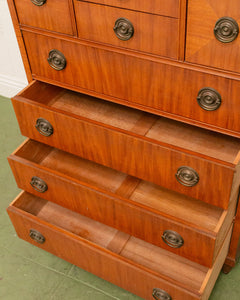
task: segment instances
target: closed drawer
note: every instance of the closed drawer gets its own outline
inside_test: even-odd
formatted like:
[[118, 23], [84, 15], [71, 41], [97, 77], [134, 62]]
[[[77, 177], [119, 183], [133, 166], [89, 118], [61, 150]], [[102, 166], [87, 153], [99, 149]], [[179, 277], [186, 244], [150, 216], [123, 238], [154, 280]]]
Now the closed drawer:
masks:
[[142, 0], [140, 6], [138, 0], [124, 0], [126, 1], [118, 0], [96, 0], [92, 1], [84, 0], [81, 2], [92, 2], [100, 4], [108, 5], [122, 8], [140, 11], [167, 16], [175, 17], [177, 18], [179, 17], [180, 5], [180, 0], [150, 0], [152, 1], [146, 0]]
[[[240, 103], [239, 99], [240, 89], [240, 81], [232, 80], [226, 78], [184, 68], [178, 64], [166, 64], [157, 59], [151, 60], [115, 52], [80, 43], [43, 36], [25, 31], [23, 34], [34, 79], [39, 79], [80, 91], [98, 96], [105, 99], [146, 110], [217, 131], [240, 137]], [[59, 50], [66, 57], [66, 63], [59, 64], [63, 69], [58, 72], [59, 65], [50, 66], [55, 57], [60, 63], [59, 54], [51, 50]], [[39, 53], [36, 61], [35, 53]]]
[[[240, 37], [239, 38], [240, 3], [238, 0], [234, 0], [229, 3], [223, 0], [219, 1], [199, 0], [190, 0], [188, 3], [187, 39], [186, 56], [187, 61], [210, 66], [240, 73], [240, 59], [239, 55]], [[204, 15], [204, 22], [202, 18]]]
[[[211, 267], [216, 258], [225, 236], [231, 225], [235, 211], [237, 196], [226, 211], [198, 200], [179, 194], [106, 167], [34, 141], [28, 140], [25, 144], [9, 157], [9, 162], [18, 185], [21, 189], [84, 215], [170, 251], [206, 266]], [[176, 242], [170, 241], [170, 236], [175, 236]]]
[[37, 81], [32, 84], [16, 97], [12, 101], [22, 134], [33, 139], [131, 175], [151, 182], [226, 209], [238, 187], [238, 176], [237, 165], [239, 158], [239, 140], [234, 138], [215, 133], [132, 109], [98, 99], [73, 92]]
[[81, 38], [121, 47], [150, 53], [177, 59], [178, 57], [179, 40], [178, 19], [171, 18], [155, 15], [122, 9], [79, 1], [75, 1], [75, 9], [78, 32], [78, 36]]
[[70, 35], [73, 35], [75, 26], [74, 22], [72, 1], [68, 0], [53, 0], [49, 1], [43, 0], [14, 0], [15, 6], [17, 11], [18, 17], [20, 24], [31, 26], [58, 32]]
[[228, 233], [222, 248], [213, 267], [209, 269], [138, 239], [125, 234], [112, 228], [70, 211], [40, 198], [35, 197], [27, 193], [23, 193], [9, 206], [8, 212], [19, 237], [90, 272], [123, 288], [145, 299], [153, 299], [152, 294], [158, 292], [152, 289], [160, 288], [165, 291], [175, 300], [183, 300], [203, 299], [207, 300], [226, 257], [228, 249], [231, 232]]

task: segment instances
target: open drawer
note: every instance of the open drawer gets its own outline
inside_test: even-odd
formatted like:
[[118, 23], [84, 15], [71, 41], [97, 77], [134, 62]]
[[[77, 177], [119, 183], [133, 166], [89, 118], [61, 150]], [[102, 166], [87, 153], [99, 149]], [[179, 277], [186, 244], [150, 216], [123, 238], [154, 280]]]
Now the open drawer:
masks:
[[91, 218], [179, 255], [211, 268], [222, 245], [224, 238], [232, 223], [238, 195], [236, 191], [235, 199], [230, 204], [227, 211], [220, 208], [186, 196], [114, 170], [29, 139], [14, 154], [9, 157], [9, 162], [18, 185], [21, 189]]
[[154, 183], [181, 193], [226, 209], [239, 184], [234, 184], [240, 172], [235, 172], [240, 157], [239, 153], [240, 143], [238, 139], [157, 116], [134, 109], [126, 107], [36, 81], [11, 100], [13, 104], [22, 134], [30, 138], [55, 147], [131, 175]]
[[26, 26], [22, 32], [31, 69], [33, 78], [91, 95], [114, 102], [174, 119], [230, 135], [240, 137], [240, 113], [239, 106], [240, 82], [236, 77], [230, 78], [223, 74], [211, 72], [207, 68], [203, 69], [192, 67], [187, 64], [167, 61], [156, 57], [147, 56], [142, 54], [102, 45], [88, 41], [57, 36], [50, 33], [48, 34], [40, 33], [33, 29], [28, 32]]
[[213, 267], [209, 269], [186, 259], [121, 232], [52, 203], [27, 193], [23, 193], [8, 207], [8, 212], [19, 237], [78, 266], [135, 294], [147, 300], [153, 299], [152, 293], [156, 299], [162, 299], [159, 294], [170, 295], [172, 300], [183, 300], [203, 299], [207, 300], [210, 294], [227, 254], [231, 232], [231, 228], [227, 236]]

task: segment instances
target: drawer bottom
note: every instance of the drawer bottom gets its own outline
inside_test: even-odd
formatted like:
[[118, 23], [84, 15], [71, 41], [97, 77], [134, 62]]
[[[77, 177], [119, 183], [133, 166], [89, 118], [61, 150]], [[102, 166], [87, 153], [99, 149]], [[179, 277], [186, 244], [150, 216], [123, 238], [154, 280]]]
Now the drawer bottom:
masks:
[[8, 208], [8, 213], [19, 237], [92, 273], [125, 289], [145, 299], [153, 299], [153, 292], [158, 300], [160, 291], [163, 290], [171, 296], [173, 300], [208, 299], [226, 257], [231, 235], [231, 228], [215, 262], [211, 269], [190, 261], [153, 245], [124, 233], [55, 204], [27, 193], [23, 191]]

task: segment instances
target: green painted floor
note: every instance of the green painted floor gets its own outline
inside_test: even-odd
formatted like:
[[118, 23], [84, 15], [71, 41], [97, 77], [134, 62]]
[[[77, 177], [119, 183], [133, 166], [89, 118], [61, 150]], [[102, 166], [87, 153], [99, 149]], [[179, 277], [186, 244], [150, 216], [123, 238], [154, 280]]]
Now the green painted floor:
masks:
[[[0, 96], [0, 190], [1, 194], [0, 205], [0, 300], [75, 300], [79, 299], [98, 300], [105, 300], [112, 299], [127, 300], [141, 299], [103, 280], [44, 251], [25, 242], [17, 237], [8, 217], [6, 211], [7, 207], [20, 191], [16, 186], [13, 176], [8, 165], [6, 157], [24, 140], [20, 133], [10, 100]], [[210, 300], [240, 300], [240, 262], [228, 275], [221, 274], [211, 295]]]

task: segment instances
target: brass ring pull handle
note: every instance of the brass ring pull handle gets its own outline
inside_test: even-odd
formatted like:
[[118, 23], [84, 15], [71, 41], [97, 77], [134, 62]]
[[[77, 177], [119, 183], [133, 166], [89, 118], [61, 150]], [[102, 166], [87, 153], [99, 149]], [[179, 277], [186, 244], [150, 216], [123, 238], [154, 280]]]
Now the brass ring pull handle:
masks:
[[31, 239], [32, 239], [38, 243], [43, 244], [45, 242], [45, 238], [41, 233], [34, 229], [30, 229], [29, 235]]
[[52, 135], [53, 133], [53, 128], [52, 126], [46, 119], [42, 118], [38, 118], [36, 122], [35, 128], [37, 129], [39, 133], [47, 137]]
[[116, 35], [119, 39], [126, 41], [130, 39], [133, 36], [134, 32], [134, 28], [131, 22], [128, 20], [124, 18], [120, 18], [116, 20], [114, 28], [113, 28]]
[[37, 191], [41, 193], [43, 193], [47, 191], [48, 189], [48, 187], [45, 181], [38, 177], [34, 176], [33, 176], [30, 183], [33, 188]]
[[237, 22], [233, 19], [229, 17], [221, 17], [216, 23], [214, 29], [214, 33], [217, 40], [223, 43], [229, 43], [234, 41], [237, 37], [239, 33], [239, 27]]
[[47, 59], [50, 66], [54, 69], [58, 71], [63, 70], [66, 66], [66, 59], [64, 55], [59, 51], [55, 49], [54, 49], [49, 52], [48, 59]]
[[196, 185], [199, 181], [199, 176], [197, 172], [193, 169], [187, 166], [180, 166], [182, 167], [178, 168], [177, 172], [175, 175], [178, 182], [185, 186], [190, 187], [192, 187]]
[[41, 6], [45, 4], [46, 2], [46, 0], [31, 0], [32, 3], [37, 6]]
[[154, 299], [159, 300], [172, 300], [172, 298], [167, 292], [163, 290], [158, 288], [154, 288], [153, 291], [152, 295]]
[[165, 230], [162, 236], [163, 241], [169, 246], [173, 248], [179, 248], [183, 246], [184, 242], [183, 237], [182, 239], [181, 235], [174, 231], [170, 230]]
[[206, 88], [201, 89], [198, 94], [197, 99], [199, 106], [205, 110], [209, 111], [213, 111], [218, 109], [221, 105], [222, 99], [221, 100], [221, 96], [215, 89], [208, 87], [204, 87]]

